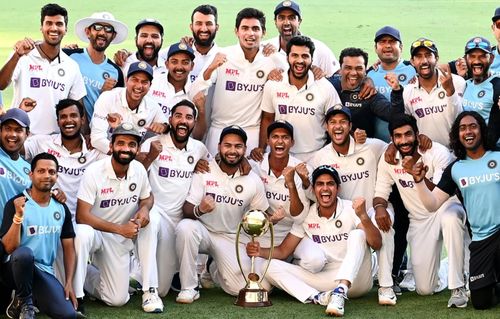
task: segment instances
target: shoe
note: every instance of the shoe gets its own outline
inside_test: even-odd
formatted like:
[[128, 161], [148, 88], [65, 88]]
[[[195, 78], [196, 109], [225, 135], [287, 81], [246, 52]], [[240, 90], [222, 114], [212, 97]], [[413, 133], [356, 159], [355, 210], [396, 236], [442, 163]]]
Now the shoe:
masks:
[[21, 305], [19, 299], [14, 295], [11, 301], [6, 310], [6, 314], [8, 318], [18, 318], [20, 314], [20, 307]]
[[326, 310], [326, 314], [331, 316], [342, 317], [344, 314], [344, 299], [348, 299], [344, 292], [342, 288], [337, 287], [332, 293], [328, 304]]
[[35, 319], [35, 310], [33, 304], [30, 302], [25, 302], [21, 307], [20, 316], [19, 314], [19, 319]]
[[31, 298], [27, 299], [24, 303], [19, 299], [15, 295], [6, 309], [6, 313], [9, 318], [30, 319], [35, 318], [35, 310]]
[[381, 305], [396, 305], [397, 299], [396, 295], [392, 287], [380, 287], [378, 290], [378, 303]]
[[176, 298], [176, 302], [179, 303], [186, 304], [190, 304], [194, 302], [196, 300], [200, 298], [200, 292], [194, 289], [183, 289], [178, 295]]
[[130, 296], [137, 294], [138, 292], [142, 291], [142, 286], [140, 282], [133, 278], [129, 278], [129, 286], [128, 291]]
[[163, 312], [164, 307], [163, 303], [161, 299], [158, 295], [157, 290], [156, 288], [150, 288], [149, 291], [145, 291], [142, 296], [142, 307], [144, 312], [149, 313], [159, 313]]
[[468, 299], [466, 291], [464, 287], [460, 287], [452, 290], [451, 296], [448, 302], [448, 308], [456, 307], [457, 308], [463, 308], [467, 307]]
[[332, 291], [327, 291], [325, 292], [321, 292], [314, 296], [311, 300], [312, 303], [317, 304], [324, 306], [327, 306], [330, 300], [332, 293]]
[[211, 273], [205, 270], [202, 273], [201, 272], [200, 279], [199, 279], [201, 287], [205, 289], [211, 289], [216, 287], [216, 285], [212, 278]]
[[86, 312], [84, 306], [84, 299], [82, 298], [77, 298], [78, 306], [76, 310], [77, 319], [83, 319], [87, 318], [86, 316]]
[[400, 287], [402, 291], [415, 291], [415, 282], [414, 278], [413, 273], [409, 272], [407, 272], [404, 277], [402, 281], [399, 283], [399, 287]]

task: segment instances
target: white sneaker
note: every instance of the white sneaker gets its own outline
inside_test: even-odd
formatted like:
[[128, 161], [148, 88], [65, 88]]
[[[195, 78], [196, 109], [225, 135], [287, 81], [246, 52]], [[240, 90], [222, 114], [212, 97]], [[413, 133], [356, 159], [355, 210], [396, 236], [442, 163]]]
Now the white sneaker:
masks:
[[176, 298], [176, 302], [178, 303], [189, 304], [193, 303], [194, 301], [200, 298], [200, 292], [194, 289], [182, 289]]
[[396, 295], [392, 287], [380, 287], [378, 290], [378, 301], [380, 305], [396, 305], [397, 299]]
[[310, 299], [311, 302], [315, 304], [318, 304], [323, 306], [327, 306], [330, 300], [332, 293], [332, 291], [328, 291], [324, 292], [321, 292], [316, 295]]
[[325, 311], [327, 315], [339, 317], [342, 317], [344, 314], [344, 300], [348, 298], [347, 297], [344, 292], [340, 289], [336, 288], [331, 295], [330, 300]]
[[415, 282], [414, 277], [412, 272], [407, 272], [404, 277], [402, 281], [400, 282], [399, 286], [402, 290], [409, 291], [415, 291]]
[[467, 293], [464, 287], [460, 287], [460, 288], [453, 289], [451, 296], [448, 302], [448, 308], [456, 307], [459, 308], [463, 308], [467, 307], [468, 299]]
[[145, 313], [159, 313], [163, 312], [164, 305], [161, 299], [158, 295], [157, 289], [153, 288], [150, 288], [149, 291], [145, 291], [142, 296], [142, 307]]
[[205, 289], [211, 289], [216, 287], [216, 284], [213, 279], [209, 271], [204, 270], [201, 274], [199, 279], [201, 287]]

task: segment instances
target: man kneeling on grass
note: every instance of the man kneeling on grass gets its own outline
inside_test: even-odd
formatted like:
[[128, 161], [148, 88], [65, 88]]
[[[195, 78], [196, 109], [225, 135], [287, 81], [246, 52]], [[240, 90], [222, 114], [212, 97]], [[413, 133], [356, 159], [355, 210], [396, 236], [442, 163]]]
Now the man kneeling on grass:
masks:
[[[272, 258], [282, 260], [272, 260], [269, 267], [266, 277], [272, 285], [284, 290], [302, 302], [306, 303], [311, 302], [327, 306], [326, 311], [327, 315], [344, 316], [344, 300], [348, 297], [358, 297], [367, 293], [372, 287], [373, 282], [371, 269], [372, 267], [370, 247], [376, 250], [380, 249], [382, 244], [381, 234], [367, 214], [364, 198], [356, 198], [353, 202], [336, 197], [340, 186], [339, 173], [329, 165], [322, 165], [315, 169], [312, 175], [312, 181], [317, 202], [311, 206], [308, 214], [303, 223], [293, 225], [292, 229], [282, 243], [274, 249]], [[321, 270], [313, 272], [300, 266], [281, 261], [290, 256], [299, 245], [307, 245], [309, 249], [300, 249], [312, 253], [306, 258], [321, 264], [314, 267]], [[247, 244], [247, 255], [265, 258], [269, 257], [269, 249], [260, 247], [258, 242]]]

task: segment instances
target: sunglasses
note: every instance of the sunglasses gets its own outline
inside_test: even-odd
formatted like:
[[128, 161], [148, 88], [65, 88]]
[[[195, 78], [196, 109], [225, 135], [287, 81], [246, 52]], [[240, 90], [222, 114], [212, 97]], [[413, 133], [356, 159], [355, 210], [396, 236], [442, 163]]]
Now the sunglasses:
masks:
[[433, 48], [435, 45], [433, 41], [429, 40], [417, 40], [413, 42], [411, 46], [414, 48], [416, 48], [422, 46], [429, 48]]
[[114, 33], [115, 31], [114, 27], [113, 26], [97, 24], [93, 24], [91, 27], [96, 31], [98, 32], [104, 29], [105, 32], [108, 33]]
[[485, 40], [478, 40], [480, 41], [473, 40], [475, 41], [471, 41], [466, 44], [466, 49], [469, 50], [477, 48], [479, 48], [486, 51], [491, 51], [491, 49], [490, 44], [484, 41]]

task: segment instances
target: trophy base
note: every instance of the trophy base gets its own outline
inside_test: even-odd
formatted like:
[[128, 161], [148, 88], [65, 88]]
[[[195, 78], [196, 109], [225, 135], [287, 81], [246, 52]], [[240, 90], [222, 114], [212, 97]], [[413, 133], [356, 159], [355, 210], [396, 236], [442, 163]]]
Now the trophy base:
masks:
[[243, 288], [240, 291], [236, 301], [235, 300], [235, 305], [243, 307], [267, 307], [272, 305], [272, 302], [268, 298], [268, 291], [264, 289]]

